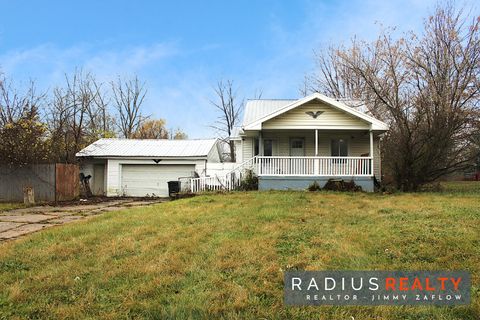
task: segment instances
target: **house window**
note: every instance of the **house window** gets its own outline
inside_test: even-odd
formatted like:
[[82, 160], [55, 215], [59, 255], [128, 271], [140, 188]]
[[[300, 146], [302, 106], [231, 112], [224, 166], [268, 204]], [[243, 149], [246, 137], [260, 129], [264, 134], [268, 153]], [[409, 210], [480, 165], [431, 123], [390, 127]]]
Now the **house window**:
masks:
[[337, 156], [344, 157], [348, 156], [348, 144], [346, 140], [344, 139], [332, 139], [331, 142], [331, 156]]
[[269, 139], [268, 140], [264, 140], [264, 156], [272, 156], [273, 154], [273, 141]]
[[[273, 140], [269, 139], [264, 139], [263, 142], [263, 155], [266, 156], [272, 156], [273, 154]], [[259, 155], [259, 140], [260, 139], [256, 138], [254, 140], [254, 154], [255, 156]]]

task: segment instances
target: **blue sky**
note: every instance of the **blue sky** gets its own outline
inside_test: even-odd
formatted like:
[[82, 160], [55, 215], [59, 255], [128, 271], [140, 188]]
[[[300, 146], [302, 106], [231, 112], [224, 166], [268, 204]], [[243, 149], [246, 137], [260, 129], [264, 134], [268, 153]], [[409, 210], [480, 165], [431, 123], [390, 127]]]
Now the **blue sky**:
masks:
[[[218, 79], [232, 79], [238, 87], [238, 96], [249, 98], [261, 89], [264, 98], [297, 98], [303, 77], [314, 70], [313, 50], [335, 43], [344, 43], [356, 35], [364, 39], [373, 39], [380, 29], [379, 24], [398, 27], [400, 32], [421, 29], [423, 20], [433, 9], [435, 2], [419, 0], [389, 1], [356, 0], [352, 1], [133, 1], [46, 1], [0, 0], [0, 70], [20, 85], [33, 78], [42, 89], [50, 89], [62, 83], [64, 73], [72, 72], [76, 66], [95, 73], [100, 80], [109, 81], [118, 75], [127, 76], [136, 74], [147, 83], [148, 90], [145, 111], [155, 117], [166, 119], [169, 127], [181, 127], [192, 138], [212, 137], [216, 133], [208, 127], [215, 121], [215, 112], [208, 100], [214, 98], [212, 87]], [[465, 5], [478, 13], [478, 8], [473, 1], [464, 1]]]

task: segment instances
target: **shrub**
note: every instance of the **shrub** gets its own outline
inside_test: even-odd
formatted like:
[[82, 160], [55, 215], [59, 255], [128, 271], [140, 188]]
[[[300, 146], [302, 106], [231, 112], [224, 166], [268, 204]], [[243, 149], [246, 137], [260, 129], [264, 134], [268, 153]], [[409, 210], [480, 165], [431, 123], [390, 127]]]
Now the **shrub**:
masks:
[[336, 179], [329, 179], [323, 188], [324, 190], [337, 191], [354, 191], [352, 192], [362, 191], [362, 189], [360, 186], [356, 185], [354, 181], [353, 180], [349, 181], [340, 180]]
[[245, 191], [258, 190], [258, 178], [252, 170], [247, 170], [245, 175], [241, 182], [239, 187], [238, 190]]
[[313, 183], [308, 186], [307, 190], [310, 191], [317, 191], [321, 190], [321, 188], [319, 184], [318, 185], [317, 181], [314, 181]]

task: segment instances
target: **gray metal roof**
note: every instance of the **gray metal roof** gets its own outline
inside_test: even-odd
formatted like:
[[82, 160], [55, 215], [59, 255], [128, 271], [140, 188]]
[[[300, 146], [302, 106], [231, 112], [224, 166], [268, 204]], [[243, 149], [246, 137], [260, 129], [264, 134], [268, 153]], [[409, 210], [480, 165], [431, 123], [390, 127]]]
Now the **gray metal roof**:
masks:
[[111, 157], [156, 157], [160, 158], [165, 157], [206, 157], [216, 144], [217, 139], [193, 140], [177, 140], [155, 139], [101, 139], [83, 149], [76, 154], [77, 157], [102, 157], [106, 158]]
[[248, 100], [245, 106], [244, 115], [242, 126], [245, 126], [284, 107], [298, 100], [294, 99], [260, 99], [256, 100]]

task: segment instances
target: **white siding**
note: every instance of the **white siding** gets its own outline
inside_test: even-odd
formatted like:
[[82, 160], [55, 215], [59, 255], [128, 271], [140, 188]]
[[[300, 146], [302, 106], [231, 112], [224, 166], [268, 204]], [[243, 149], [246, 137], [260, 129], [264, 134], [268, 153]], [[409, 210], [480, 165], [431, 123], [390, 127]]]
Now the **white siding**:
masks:
[[[283, 129], [320, 128], [325, 129], [330, 127], [350, 129], [369, 129], [370, 124], [363, 120], [331, 106], [316, 102], [312, 102], [298, 107], [263, 123], [262, 129]], [[310, 111], [323, 111], [316, 119], [305, 113]]]
[[208, 162], [207, 165], [206, 175], [209, 176], [215, 176], [215, 175], [219, 176], [223, 176], [235, 169], [238, 165], [238, 163], [229, 162], [219, 163], [212, 163]]
[[253, 157], [254, 155], [254, 138], [250, 137], [246, 137], [242, 142], [243, 150], [243, 155], [242, 160], [245, 161]]
[[136, 164], [157, 165], [184, 164], [190, 164], [195, 166], [195, 171], [200, 175], [204, 175], [206, 166], [206, 160], [163, 160], [156, 164], [151, 160], [145, 159], [146, 160], [126, 159], [109, 159], [107, 164], [106, 195], [109, 196], [121, 196], [122, 194], [121, 182], [122, 172], [122, 165]]
[[235, 157], [236, 163], [242, 163], [243, 161], [243, 150], [242, 145], [243, 141], [241, 140], [236, 140], [234, 141], [235, 151]]

